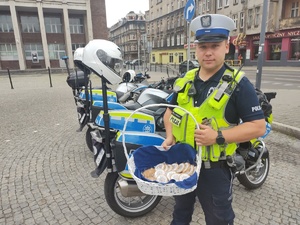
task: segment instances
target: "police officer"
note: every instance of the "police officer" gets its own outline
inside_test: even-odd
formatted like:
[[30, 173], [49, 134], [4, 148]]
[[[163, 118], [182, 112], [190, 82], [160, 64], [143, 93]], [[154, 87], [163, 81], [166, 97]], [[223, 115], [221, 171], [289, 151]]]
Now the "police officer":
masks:
[[[265, 120], [253, 86], [243, 73], [224, 64], [225, 54], [229, 52], [229, 34], [235, 27], [234, 21], [227, 16], [216, 14], [208, 14], [194, 18], [191, 23], [191, 30], [195, 34], [196, 54], [200, 67], [187, 72], [184, 77], [177, 79], [174, 86], [175, 94], [172, 100], [172, 104], [181, 106], [191, 112], [199, 123], [200, 129], [195, 129], [195, 125], [192, 119], [186, 120], [185, 115], [177, 108], [167, 108], [164, 118], [166, 130], [166, 138], [163, 144], [164, 149], [180, 141], [202, 149], [202, 165], [196, 190], [185, 195], [175, 197], [175, 202], [172, 225], [186, 225], [191, 222], [196, 196], [199, 200], [205, 215], [206, 225], [232, 225], [235, 217], [232, 207], [232, 185], [233, 175], [226, 159], [234, 154], [238, 144], [263, 135], [265, 131]], [[176, 120], [176, 124], [171, 123]]]

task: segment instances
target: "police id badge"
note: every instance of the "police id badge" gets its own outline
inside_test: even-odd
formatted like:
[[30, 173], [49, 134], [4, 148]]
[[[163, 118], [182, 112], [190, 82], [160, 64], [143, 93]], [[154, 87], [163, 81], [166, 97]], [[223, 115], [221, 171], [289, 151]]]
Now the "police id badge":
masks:
[[179, 127], [182, 122], [182, 121], [186, 115], [186, 112], [180, 109], [176, 108], [174, 109], [173, 109], [172, 113], [169, 120], [170, 120], [171, 123], [176, 126]]

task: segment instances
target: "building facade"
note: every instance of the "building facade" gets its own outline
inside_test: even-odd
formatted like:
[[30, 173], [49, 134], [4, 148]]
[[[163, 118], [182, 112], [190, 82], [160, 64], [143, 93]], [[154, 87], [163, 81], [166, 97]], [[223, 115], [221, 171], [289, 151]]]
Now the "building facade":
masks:
[[[190, 59], [195, 59], [195, 49], [193, 43], [193, 34], [190, 39], [187, 30], [189, 24], [184, 18], [184, 9], [187, 1], [179, 0], [175, 1], [171, 0], [149, 0], [149, 10], [146, 14], [147, 37], [147, 41], [151, 43], [152, 50], [150, 54], [150, 62], [161, 64], [178, 64], [187, 59], [187, 46], [190, 45]], [[217, 13], [226, 15], [230, 17], [235, 21], [237, 29], [231, 32], [230, 47], [230, 52], [227, 54], [226, 59], [242, 59], [244, 65], [257, 65], [257, 61], [260, 35], [262, 23], [263, 0], [195, 0], [195, 17], [199, 15], [210, 13]], [[300, 0], [270, 0], [268, 3], [268, 11], [266, 25], [266, 36], [264, 46], [264, 65], [271, 66], [299, 66], [300, 50], [300, 17], [299, 10]]]
[[54, 0], [32, 0], [12, 1], [0, 0], [0, 70], [13, 69], [17, 69], [22, 70], [40, 68], [54, 68], [65, 67], [64, 61], [61, 59], [64, 55], [69, 57], [70, 67], [73, 67], [73, 53], [76, 48], [85, 46], [91, 40], [97, 38], [107, 39], [108, 35], [108, 31], [106, 23], [105, 0], [66, 0], [60, 1]]
[[127, 14], [125, 18], [120, 19], [120, 21], [112, 26], [109, 30], [109, 40], [115, 43], [122, 49], [124, 61], [131, 61], [134, 59], [143, 59], [146, 63], [148, 53], [146, 54], [148, 51], [146, 39], [146, 29], [145, 14], [141, 13], [136, 13], [132, 11]]

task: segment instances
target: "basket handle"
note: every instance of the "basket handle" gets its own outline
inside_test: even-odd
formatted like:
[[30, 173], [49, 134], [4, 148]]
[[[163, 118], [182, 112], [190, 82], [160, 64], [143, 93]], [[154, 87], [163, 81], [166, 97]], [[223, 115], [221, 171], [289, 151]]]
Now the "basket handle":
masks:
[[[193, 115], [187, 110], [177, 105], [165, 104], [150, 104], [145, 106], [144, 106], [138, 109], [137, 109], [131, 113], [129, 117], [126, 118], [124, 126], [122, 132], [122, 143], [124, 150], [125, 155], [128, 161], [129, 159], [129, 157], [127, 152], [127, 148], [125, 142], [125, 133], [127, 125], [128, 122], [131, 117], [137, 112], [147, 108], [156, 107], [161, 107], [159, 106], [167, 107], [178, 108], [186, 112], [194, 121], [196, 125], [197, 129], [200, 129], [199, 125], [197, 121]], [[200, 152], [198, 148], [198, 153]], [[198, 147], [199, 149], [199, 146]]]

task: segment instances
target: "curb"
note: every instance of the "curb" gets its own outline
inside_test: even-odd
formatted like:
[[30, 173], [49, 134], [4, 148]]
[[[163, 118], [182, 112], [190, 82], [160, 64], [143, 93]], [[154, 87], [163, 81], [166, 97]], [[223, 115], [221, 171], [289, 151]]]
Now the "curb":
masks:
[[294, 137], [300, 140], [300, 128], [298, 128], [284, 124], [277, 122], [273, 122], [272, 125], [273, 130], [277, 131], [284, 134]]

